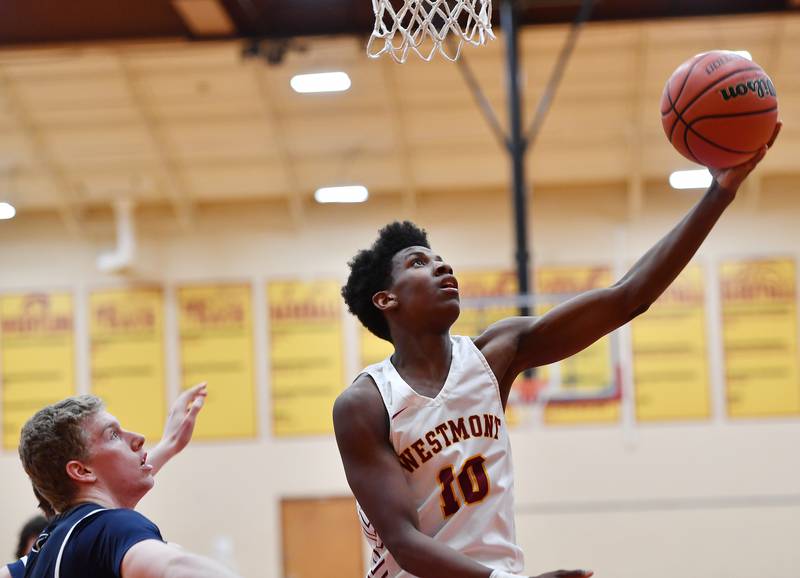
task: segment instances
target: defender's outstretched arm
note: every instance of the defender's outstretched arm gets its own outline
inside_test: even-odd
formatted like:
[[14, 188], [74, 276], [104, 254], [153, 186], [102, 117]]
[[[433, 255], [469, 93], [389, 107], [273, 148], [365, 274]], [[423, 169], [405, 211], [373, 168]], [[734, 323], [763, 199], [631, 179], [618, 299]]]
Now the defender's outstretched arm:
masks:
[[121, 566], [121, 578], [240, 578], [239, 576], [213, 560], [185, 551], [175, 546], [155, 540], [145, 540], [132, 546], [124, 556]]

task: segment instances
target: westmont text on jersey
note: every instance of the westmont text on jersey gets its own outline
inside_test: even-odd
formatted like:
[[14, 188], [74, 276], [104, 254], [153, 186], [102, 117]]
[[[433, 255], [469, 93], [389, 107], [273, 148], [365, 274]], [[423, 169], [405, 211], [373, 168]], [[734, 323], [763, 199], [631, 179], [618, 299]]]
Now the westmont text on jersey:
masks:
[[480, 415], [472, 415], [467, 418], [459, 417], [457, 421], [449, 420], [438, 425], [398, 454], [399, 461], [406, 470], [413, 473], [420, 465], [429, 460], [443, 449], [461, 441], [473, 437], [483, 437], [497, 439], [502, 422], [498, 416], [489, 413]]

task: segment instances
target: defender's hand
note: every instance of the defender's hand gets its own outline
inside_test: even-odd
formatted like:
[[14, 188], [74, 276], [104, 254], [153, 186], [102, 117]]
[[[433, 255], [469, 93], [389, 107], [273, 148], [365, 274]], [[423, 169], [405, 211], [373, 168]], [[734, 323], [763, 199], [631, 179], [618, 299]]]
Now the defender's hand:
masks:
[[198, 414], [202, 408], [207, 394], [207, 383], [203, 382], [188, 389], [181, 393], [171, 407], [165, 426], [161, 442], [167, 444], [173, 455], [184, 449], [191, 439]]
[[709, 169], [719, 187], [732, 194], [736, 193], [741, 184], [750, 173], [764, 157], [767, 151], [774, 143], [782, 127], [782, 122], [778, 121], [772, 136], [767, 144], [751, 159], [743, 164], [725, 169]]
[[186, 447], [191, 439], [195, 425], [197, 416], [203, 406], [207, 394], [206, 383], [201, 383], [181, 393], [171, 407], [165, 426], [162, 438], [156, 446], [148, 454], [148, 462], [152, 467], [151, 474], [155, 476], [165, 463]]

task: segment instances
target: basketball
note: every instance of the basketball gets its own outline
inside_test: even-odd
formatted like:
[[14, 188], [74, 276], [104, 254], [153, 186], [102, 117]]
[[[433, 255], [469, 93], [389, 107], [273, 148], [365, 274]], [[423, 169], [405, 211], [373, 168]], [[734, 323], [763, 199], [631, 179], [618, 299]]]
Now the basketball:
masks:
[[713, 168], [728, 168], [745, 162], [755, 155], [771, 138], [778, 119], [778, 109], [776, 91], [771, 79], [758, 64], [734, 52], [717, 50], [698, 54], [680, 65], [673, 73], [667, 82], [662, 95], [660, 108], [663, 128], [672, 145], [685, 157], [699, 164]]

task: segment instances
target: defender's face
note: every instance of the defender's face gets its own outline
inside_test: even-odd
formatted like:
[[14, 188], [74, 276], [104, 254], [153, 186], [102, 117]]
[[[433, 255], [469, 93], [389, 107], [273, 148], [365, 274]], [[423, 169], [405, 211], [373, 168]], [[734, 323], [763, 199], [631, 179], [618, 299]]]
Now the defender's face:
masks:
[[420, 315], [429, 316], [432, 321], [446, 323], [448, 328], [457, 319], [460, 311], [460, 303], [458, 283], [451, 266], [429, 249], [421, 246], [413, 246], [400, 251], [392, 258], [392, 284], [388, 290], [396, 296], [399, 311], [406, 315]]
[[140, 434], [124, 430], [114, 416], [105, 411], [101, 411], [88, 419], [85, 425], [89, 444], [89, 457], [87, 465], [95, 474], [98, 484], [114, 497], [121, 506], [132, 508], [153, 486], [152, 466], [147, 463], [147, 454], [143, 449], [145, 438]]

